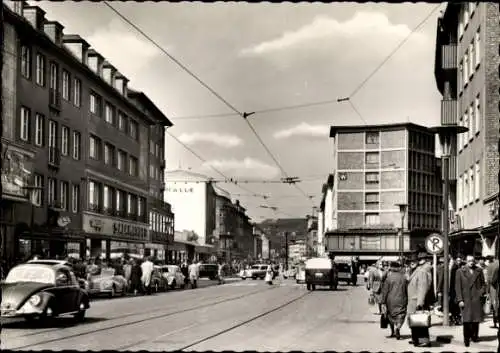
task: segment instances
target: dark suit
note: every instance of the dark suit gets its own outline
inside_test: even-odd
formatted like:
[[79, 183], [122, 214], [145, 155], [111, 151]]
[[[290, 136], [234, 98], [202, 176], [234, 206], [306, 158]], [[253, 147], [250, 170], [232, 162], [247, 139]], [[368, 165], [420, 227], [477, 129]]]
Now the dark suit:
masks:
[[[460, 324], [461, 311], [456, 300], [455, 286], [456, 280], [456, 274], [459, 267], [454, 263], [451, 268], [449, 272], [449, 310], [451, 317], [451, 321], [456, 324]], [[440, 263], [437, 268], [437, 292], [442, 295], [444, 287], [444, 263]], [[442, 305], [442, 296], [439, 303]]]

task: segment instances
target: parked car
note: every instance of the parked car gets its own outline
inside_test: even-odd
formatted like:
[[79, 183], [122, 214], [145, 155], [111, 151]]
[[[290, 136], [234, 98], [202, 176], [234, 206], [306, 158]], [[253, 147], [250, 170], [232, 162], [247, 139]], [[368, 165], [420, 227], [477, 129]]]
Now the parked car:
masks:
[[218, 265], [216, 264], [212, 264], [203, 263], [199, 264], [199, 278], [209, 278], [210, 280], [214, 280], [218, 278]]
[[266, 270], [267, 272], [268, 265], [262, 264], [258, 264], [256, 265], [252, 265], [249, 271], [249, 277], [256, 281], [257, 278], [261, 279], [264, 279], [266, 275]]
[[160, 266], [154, 266], [151, 279], [151, 286], [152, 290], [156, 293], [169, 290], [168, 289], [168, 283], [167, 279], [163, 276], [160, 270]]
[[251, 278], [251, 273], [250, 269], [244, 269], [240, 271], [238, 276], [243, 280], [245, 280], [247, 278]]
[[0, 306], [1, 318], [24, 317], [27, 321], [38, 318], [43, 319], [65, 315], [73, 315], [77, 321], [84, 321], [86, 310], [90, 307], [88, 293], [80, 287], [75, 275], [68, 266], [60, 263], [35, 263], [31, 262], [16, 266], [10, 270], [5, 280], [1, 283], [2, 299]]
[[182, 273], [180, 267], [176, 265], [163, 265], [159, 267], [159, 271], [162, 275], [162, 277], [166, 279], [169, 288], [174, 289], [179, 288], [183, 289], [185, 286], [185, 277]]
[[89, 294], [94, 295], [99, 295], [106, 294], [110, 297], [114, 297], [118, 294], [125, 295], [127, 288], [127, 282], [124, 276], [119, 275], [115, 275], [115, 268], [102, 268], [100, 275], [93, 275], [89, 277], [87, 288]]

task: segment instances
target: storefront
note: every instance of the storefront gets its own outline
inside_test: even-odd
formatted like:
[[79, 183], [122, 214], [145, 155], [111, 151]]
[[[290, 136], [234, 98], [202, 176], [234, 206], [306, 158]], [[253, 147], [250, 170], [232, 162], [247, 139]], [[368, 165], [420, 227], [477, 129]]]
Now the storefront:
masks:
[[83, 231], [86, 238], [87, 249], [87, 256], [93, 257], [100, 256], [108, 259], [115, 257], [128, 255], [142, 257], [145, 253], [145, 244], [150, 242], [149, 225], [142, 223], [120, 220], [87, 212], [84, 212], [82, 216]]

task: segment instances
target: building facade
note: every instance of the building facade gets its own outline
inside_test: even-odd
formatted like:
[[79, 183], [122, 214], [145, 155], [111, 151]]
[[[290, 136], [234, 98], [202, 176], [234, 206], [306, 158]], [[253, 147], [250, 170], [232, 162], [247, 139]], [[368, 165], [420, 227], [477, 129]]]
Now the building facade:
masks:
[[[5, 20], [9, 25], [7, 32], [10, 43], [10, 74], [6, 76], [12, 84], [3, 126], [4, 133], [14, 145], [6, 151], [15, 151], [18, 145], [33, 152], [30, 180], [23, 181], [22, 190], [32, 190], [32, 202], [2, 202], [2, 221], [5, 258], [24, 258], [45, 252], [45, 256], [110, 256], [113, 248], [143, 254], [146, 243], [151, 243], [148, 220], [148, 176], [146, 172], [148, 163], [149, 126], [157, 124], [158, 116], [147, 115], [137, 106], [129, 95], [128, 80], [78, 35], [65, 35], [59, 22], [46, 20], [44, 11], [38, 7], [15, 1], [10, 9], [3, 4]], [[20, 158], [11, 153], [6, 169], [12, 171], [9, 181], [23, 176], [21, 171], [26, 169]], [[160, 124], [171, 125], [167, 118]]]
[[330, 174], [327, 179], [326, 183], [322, 187], [322, 196], [318, 216], [318, 240], [316, 246], [316, 252], [319, 257], [324, 257], [326, 253], [326, 249], [325, 232], [331, 230], [336, 229], [336, 215], [334, 212], [333, 207], [335, 203], [335, 193], [334, 186], [335, 178], [333, 174]]
[[306, 249], [306, 255], [310, 257], [317, 257], [318, 255], [317, 248], [318, 250], [318, 217], [313, 215], [307, 217], [307, 228], [308, 234], [307, 232]]
[[[331, 127], [330, 137], [334, 139], [334, 179], [332, 191], [332, 219], [325, 214], [325, 238], [328, 251], [338, 254], [353, 254], [364, 256], [397, 255], [400, 250], [407, 251], [414, 250], [418, 245], [422, 245], [427, 235], [440, 229], [441, 181], [435, 151], [435, 138], [433, 133], [423, 126], [408, 123], [384, 125]], [[398, 230], [401, 226], [400, 203], [408, 204], [408, 209], [404, 221], [403, 249], [399, 246]], [[328, 230], [328, 223], [333, 228]]]
[[216, 225], [215, 232], [218, 244], [219, 257], [223, 258], [227, 262], [229, 262], [231, 258], [231, 250], [233, 247], [234, 238], [237, 232], [237, 210], [235, 206], [232, 202], [229, 193], [217, 187], [216, 204]]
[[307, 239], [308, 231], [308, 222], [306, 218], [286, 218], [284, 219], [268, 219], [262, 222], [258, 226], [261, 228], [268, 238], [270, 259], [276, 261], [285, 259], [286, 253], [286, 246], [287, 248], [286, 239], [290, 244], [295, 241]]
[[435, 64], [435, 76], [438, 89], [443, 96], [441, 103], [441, 125], [465, 125], [470, 131], [459, 135], [452, 151], [452, 167], [450, 171], [451, 187], [450, 200], [451, 240], [453, 252], [494, 255], [497, 242], [498, 229], [499, 137], [500, 59], [499, 55], [500, 29], [498, 22], [499, 5], [491, 2], [450, 2], [442, 16], [438, 19]]

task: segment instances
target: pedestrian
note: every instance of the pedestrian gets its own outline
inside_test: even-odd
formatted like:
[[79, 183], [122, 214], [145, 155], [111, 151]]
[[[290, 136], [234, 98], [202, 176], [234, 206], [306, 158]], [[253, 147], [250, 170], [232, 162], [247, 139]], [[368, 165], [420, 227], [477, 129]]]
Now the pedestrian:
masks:
[[466, 257], [466, 266], [458, 270], [456, 274], [456, 300], [462, 311], [462, 317], [464, 344], [468, 348], [471, 342], [477, 342], [479, 338], [479, 324], [482, 320], [483, 312], [482, 298], [485, 293], [485, 280], [482, 270], [476, 265], [474, 256], [470, 255]]
[[272, 266], [273, 265], [269, 264], [266, 271], [265, 282], [270, 285], [274, 284], [273, 283], [273, 271]]
[[492, 308], [493, 320], [494, 328], [497, 328], [498, 322], [498, 315], [499, 305], [497, 287], [497, 283], [499, 267], [499, 260], [489, 257], [489, 263], [487, 269], [486, 283], [487, 287], [488, 295], [489, 296]]
[[379, 260], [377, 264], [377, 269], [371, 272], [368, 282], [368, 287], [371, 291], [371, 296], [374, 298], [375, 302], [378, 306], [378, 310], [377, 315], [382, 315], [381, 300], [381, 296], [382, 284], [384, 279], [386, 275], [386, 271], [384, 271], [385, 265], [387, 264], [380, 260]]
[[[410, 319], [410, 315], [429, 309], [426, 305], [426, 300], [429, 290], [432, 290], [430, 276], [426, 264], [427, 255], [425, 253], [421, 253], [416, 256], [413, 256], [410, 261], [410, 268], [413, 270], [409, 277], [407, 295], [408, 293], [408, 305], [407, 310], [408, 318]], [[429, 347], [430, 345], [429, 327], [411, 327], [410, 321], [408, 319], [412, 337], [412, 342], [414, 346]]]
[[183, 275], [184, 280], [184, 284], [183, 288], [187, 288], [189, 281], [189, 274], [188, 265], [186, 261], [183, 261], [181, 265], [180, 266], [181, 272]]
[[126, 281], [127, 285], [127, 288], [130, 288], [131, 284], [131, 272], [133, 264], [133, 260], [131, 259], [129, 259], [123, 266], [124, 273], [124, 277]]
[[132, 264], [130, 278], [130, 288], [131, 292], [136, 296], [138, 292], [142, 292], [141, 288], [142, 280], [141, 282], [142, 274], [142, 269], [139, 263], [138, 259], [132, 259]]
[[224, 284], [224, 264], [221, 260], [218, 265], [218, 281], [219, 285]]
[[191, 283], [191, 288], [193, 289], [197, 288], [197, 281], [199, 277], [199, 266], [194, 261], [189, 265], [188, 269], [189, 275], [189, 279]]
[[141, 280], [144, 290], [147, 295], [151, 295], [151, 279], [154, 268], [154, 264], [153, 263], [149, 257], [146, 257], [144, 262], [141, 264], [142, 274]]
[[407, 281], [401, 265], [399, 262], [391, 262], [391, 270], [383, 282], [382, 286], [381, 297], [382, 309], [388, 320], [391, 332], [391, 337], [395, 336], [398, 341], [400, 338], [400, 330], [404, 322], [406, 316], [408, 303], [408, 290]]

